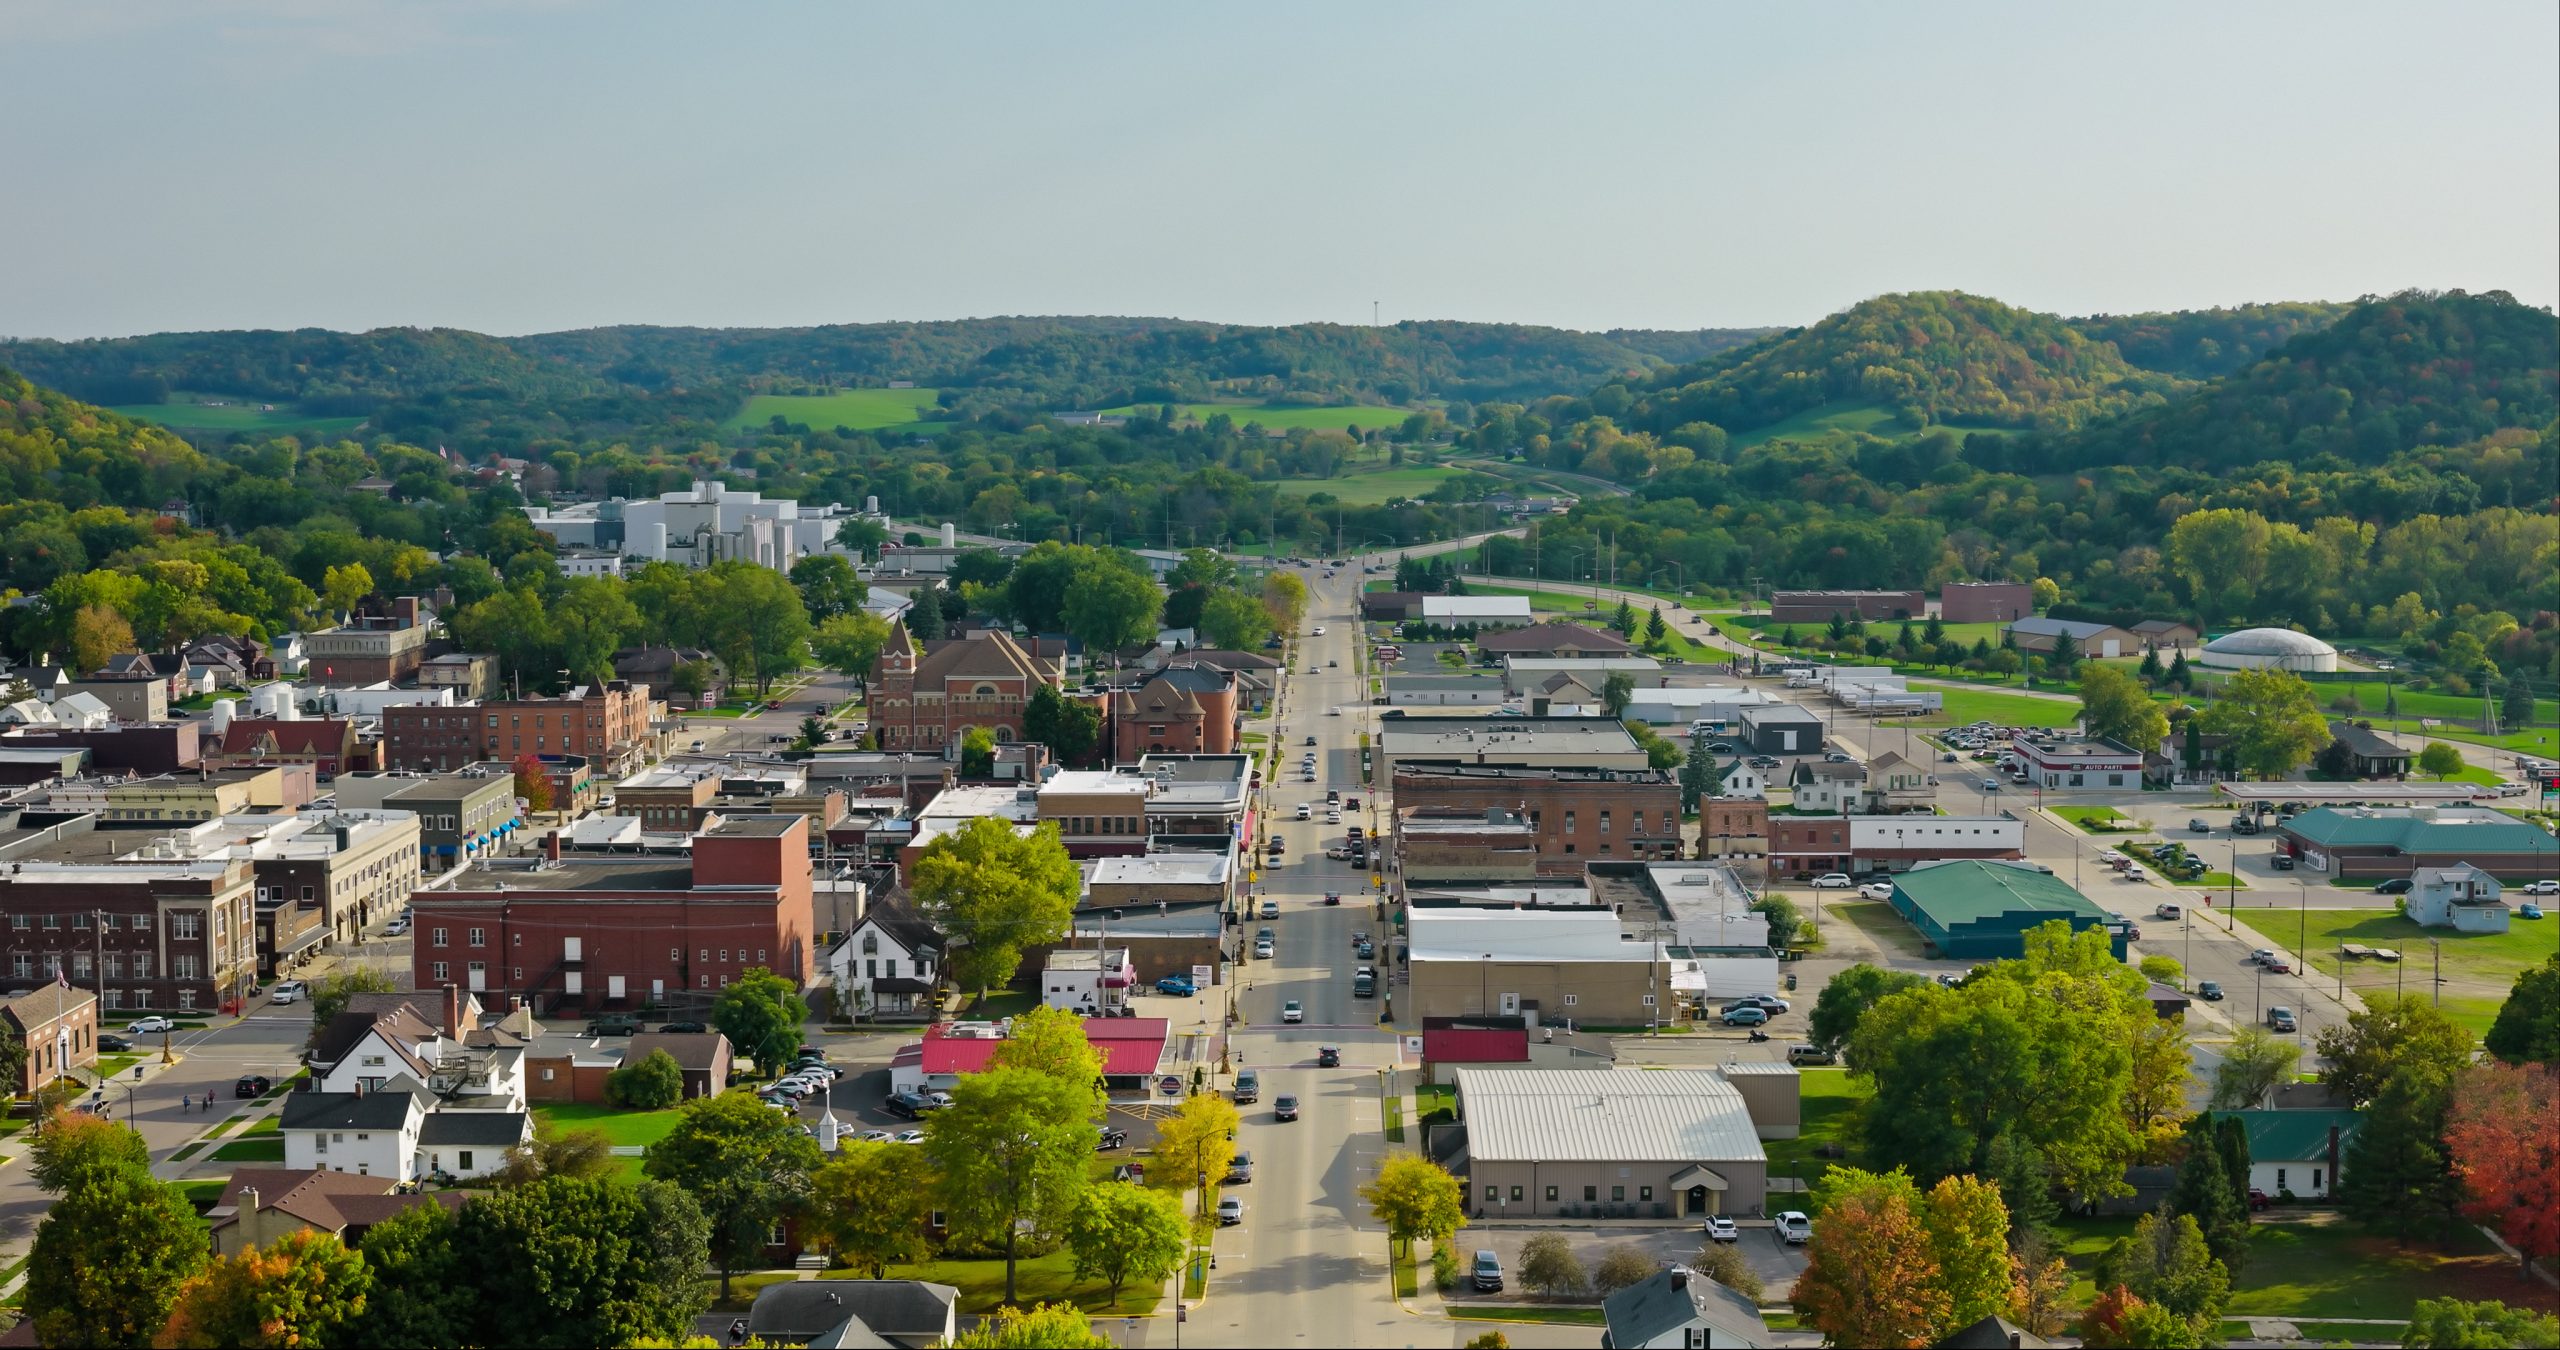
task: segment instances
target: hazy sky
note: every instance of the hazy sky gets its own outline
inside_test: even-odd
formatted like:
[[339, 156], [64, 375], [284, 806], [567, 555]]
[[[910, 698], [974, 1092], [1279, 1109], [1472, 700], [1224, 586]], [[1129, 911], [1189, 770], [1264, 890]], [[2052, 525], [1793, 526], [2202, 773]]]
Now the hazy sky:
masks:
[[2550, 306], [2560, 289], [2560, 4], [1742, 4], [1099, 4], [426, 3], [422, 0], [0, 0], [0, 335], [69, 337], [197, 328], [443, 325], [507, 334], [615, 323], [766, 325], [1047, 313], [1172, 315], [1243, 322], [1443, 318], [1666, 328], [1803, 322], [1882, 291], [1955, 287], [2069, 314], [2353, 296], [2408, 287], [2499, 289]]

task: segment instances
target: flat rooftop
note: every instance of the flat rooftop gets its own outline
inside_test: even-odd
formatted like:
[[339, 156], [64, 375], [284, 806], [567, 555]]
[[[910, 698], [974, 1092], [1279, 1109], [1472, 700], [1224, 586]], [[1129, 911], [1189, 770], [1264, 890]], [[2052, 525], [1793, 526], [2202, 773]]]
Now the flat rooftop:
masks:
[[805, 823], [805, 818], [795, 814], [741, 814], [722, 815], [718, 823], [701, 833], [713, 837], [755, 837], [774, 838], [786, 835], [795, 827]]
[[1392, 758], [1470, 757], [1501, 754], [1598, 755], [1640, 753], [1632, 735], [1618, 722], [1604, 718], [1567, 718], [1479, 717], [1382, 720], [1378, 743], [1382, 753]]
[[1202, 885], [1226, 883], [1234, 873], [1232, 856], [1224, 853], [1184, 852], [1101, 858], [1093, 863], [1087, 885]]
[[536, 859], [531, 866], [482, 866], [465, 875], [455, 885], [420, 891], [422, 900], [445, 894], [479, 896], [508, 890], [531, 891], [666, 892], [694, 889], [692, 862], [615, 856], [602, 858], [565, 857], [557, 863]]
[[1055, 792], [1068, 795], [1083, 794], [1132, 793], [1144, 794], [1149, 786], [1141, 776], [1105, 771], [1081, 770], [1064, 770], [1052, 775], [1040, 788], [1042, 793]]
[[1586, 769], [1555, 766], [1518, 766], [1424, 763], [1397, 767], [1397, 776], [1444, 778], [1464, 780], [1601, 784], [1663, 784], [1675, 781], [1670, 773], [1648, 769]]

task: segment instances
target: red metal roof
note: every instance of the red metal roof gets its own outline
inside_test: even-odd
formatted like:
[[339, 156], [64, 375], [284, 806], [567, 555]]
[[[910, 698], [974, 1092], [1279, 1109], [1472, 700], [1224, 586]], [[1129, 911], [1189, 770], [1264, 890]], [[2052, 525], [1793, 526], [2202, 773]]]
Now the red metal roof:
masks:
[[1425, 1028], [1423, 1058], [1431, 1063], [1505, 1063], [1526, 1062], [1528, 1058], [1528, 1032], [1524, 1029]]
[[[1170, 1025], [1168, 1018], [1091, 1018], [1082, 1020], [1088, 1040], [1102, 1056], [1104, 1073], [1109, 1076], [1133, 1076], [1155, 1073], [1162, 1059]], [[929, 1027], [922, 1045], [921, 1068], [928, 1075], [984, 1072], [1003, 1039], [952, 1037], [946, 1024]]]

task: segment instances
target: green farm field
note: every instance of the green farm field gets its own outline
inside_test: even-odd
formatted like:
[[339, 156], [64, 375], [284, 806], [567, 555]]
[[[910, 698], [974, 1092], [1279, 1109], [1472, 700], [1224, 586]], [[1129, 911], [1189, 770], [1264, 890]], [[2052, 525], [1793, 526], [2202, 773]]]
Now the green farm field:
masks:
[[842, 426], [859, 431], [909, 426], [920, 421], [924, 411], [936, 408], [939, 390], [927, 388], [891, 389], [847, 389], [825, 395], [757, 395], [750, 398], [743, 410], [722, 424], [732, 430], [765, 426], [774, 415], [821, 430]]
[[[114, 406], [107, 410], [129, 418], [181, 430], [283, 432], [335, 435], [357, 428], [365, 419], [351, 416], [320, 417], [303, 414], [287, 403], [266, 407], [260, 401], [212, 395], [177, 394], [162, 404]], [[221, 406], [212, 406], [203, 401], [210, 398], [221, 398]]]
[[1397, 498], [1418, 498], [1426, 495], [1441, 483], [1460, 474], [1458, 470], [1439, 467], [1406, 467], [1351, 474], [1330, 479], [1297, 479], [1275, 482], [1272, 486], [1281, 493], [1302, 496], [1326, 493], [1349, 505], [1378, 505]]
[[[1875, 405], [1829, 404], [1790, 417], [1770, 425], [1731, 436], [1732, 448], [1747, 448], [1782, 439], [1817, 439], [1837, 433], [1863, 434], [1891, 440], [1923, 434], [1902, 424], [1893, 410]], [[1978, 431], [2001, 435], [2012, 434], [2004, 428], [1946, 425], [1960, 437]]]
[[[1178, 412], [1185, 418], [1202, 421], [1221, 412], [1231, 417], [1239, 428], [1255, 422], [1268, 429], [1339, 429], [1356, 425], [1365, 431], [1400, 426], [1415, 410], [1403, 408], [1366, 406], [1316, 407], [1291, 405], [1202, 403], [1176, 404]], [[1100, 410], [1106, 415], [1127, 416], [1137, 411], [1135, 405]]]

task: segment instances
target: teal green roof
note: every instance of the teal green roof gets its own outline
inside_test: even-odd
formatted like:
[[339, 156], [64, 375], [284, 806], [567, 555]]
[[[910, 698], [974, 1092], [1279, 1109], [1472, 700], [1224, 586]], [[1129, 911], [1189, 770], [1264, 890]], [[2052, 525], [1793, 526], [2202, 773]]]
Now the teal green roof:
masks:
[[2243, 1121], [2253, 1162], [2285, 1163], [2326, 1158], [2329, 1131], [2332, 1126], [2339, 1128], [2341, 1149], [2363, 1123], [2361, 1111], [2344, 1109], [2317, 1109], [2297, 1110], [2251, 1109], [2215, 1113], [2217, 1117], [2229, 1116]]
[[2395, 847], [2404, 854], [2547, 854], [2560, 852], [2560, 841], [2538, 827], [2504, 813], [2482, 808], [2441, 808], [2432, 821], [2403, 810], [2365, 810], [2322, 807], [2300, 813], [2284, 827], [2312, 845], [2330, 848]]
[[2104, 922], [2110, 915], [2056, 875], [2029, 867], [1976, 860], [1963, 860], [1920, 867], [1894, 878], [1895, 888], [1942, 927], [1947, 929], [1997, 916], [2027, 911], [2048, 913], [2052, 917]]

